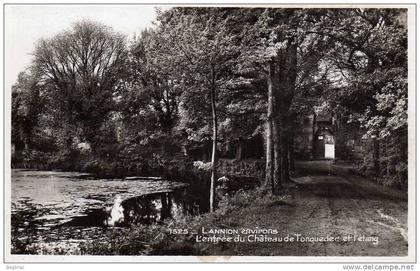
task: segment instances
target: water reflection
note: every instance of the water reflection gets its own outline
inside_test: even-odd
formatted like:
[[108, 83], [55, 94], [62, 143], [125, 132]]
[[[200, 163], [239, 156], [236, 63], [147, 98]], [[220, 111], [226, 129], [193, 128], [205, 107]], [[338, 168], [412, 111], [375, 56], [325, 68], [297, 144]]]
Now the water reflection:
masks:
[[[27, 249], [32, 245], [38, 243], [81, 241], [95, 240], [109, 232], [123, 231], [125, 227], [141, 224], [159, 223], [168, 218], [178, 219], [184, 215], [196, 215], [208, 211], [209, 185], [209, 176], [186, 172], [176, 175], [163, 178], [155, 178], [141, 177], [121, 179], [98, 179], [81, 173], [44, 171], [12, 170], [11, 190], [11, 214], [12, 254], [38, 254]], [[253, 182], [242, 178], [237, 180], [232, 179], [229, 190], [235, 190], [235, 187], [245, 187]]]
[[109, 217], [106, 221], [106, 224], [112, 226], [113, 226], [117, 223], [120, 223], [122, 219], [123, 221], [124, 219], [124, 209], [122, 206], [122, 200], [120, 196], [121, 195], [117, 195], [116, 199], [114, 200], [114, 204], [111, 209]]
[[[25, 227], [29, 223], [38, 227], [52, 227], [65, 225], [98, 226], [126, 225], [128, 221], [146, 220], [134, 217], [143, 217], [143, 213], [149, 213], [149, 219], [156, 220], [150, 213], [155, 212], [160, 216], [160, 210], [163, 203], [163, 217], [168, 216], [167, 211], [168, 200], [162, 201], [156, 201], [154, 197], [161, 194], [165, 194], [187, 187], [186, 183], [166, 181], [161, 178], [121, 179], [102, 179], [86, 178], [86, 174], [82, 174], [67, 172], [45, 172], [21, 170], [12, 170], [12, 215], [19, 227]], [[136, 209], [132, 206], [136, 200], [143, 206]], [[159, 211], [150, 211], [154, 208]], [[30, 219], [27, 214], [31, 214]], [[146, 201], [154, 201], [149, 203]], [[21, 221], [24, 217], [25, 221]]]
[[84, 216], [76, 217], [70, 221], [63, 224], [62, 226], [83, 226], [88, 227], [97, 226], [108, 227], [106, 226], [126, 227], [141, 224], [149, 224], [163, 221], [164, 219], [171, 218], [177, 219], [184, 215], [194, 215], [199, 214], [199, 207], [197, 204], [189, 207], [189, 203], [185, 201], [183, 196], [186, 192], [184, 188], [174, 191], [153, 193], [130, 198], [123, 201], [119, 195], [115, 198], [114, 204], [111, 208], [93, 209], [89, 210]]
[[148, 195], [131, 198], [122, 202], [123, 212], [123, 222], [125, 225], [146, 224], [162, 221], [167, 218], [174, 218], [176, 219], [181, 216], [187, 214], [191, 214], [193, 215], [198, 214], [199, 210], [198, 206], [188, 206], [191, 208], [187, 208], [187, 202], [182, 200], [182, 195], [185, 191], [180, 190], [176, 191], [159, 193], [153, 193]]

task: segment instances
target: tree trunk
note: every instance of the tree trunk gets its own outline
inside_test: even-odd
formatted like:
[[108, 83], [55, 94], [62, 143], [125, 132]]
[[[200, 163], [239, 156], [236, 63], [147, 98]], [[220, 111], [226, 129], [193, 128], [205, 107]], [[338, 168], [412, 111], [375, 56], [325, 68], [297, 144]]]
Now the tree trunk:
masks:
[[290, 180], [289, 155], [289, 118], [290, 110], [295, 92], [295, 88], [297, 71], [297, 45], [291, 38], [288, 42], [288, 46], [284, 52], [279, 51], [277, 57], [278, 61], [277, 65], [279, 66], [278, 78], [279, 82], [275, 97], [276, 97], [276, 113], [278, 117], [279, 133], [279, 137], [280, 159], [279, 163], [280, 173], [280, 178], [279, 185], [286, 185]]
[[379, 159], [380, 155], [379, 137], [379, 133], [376, 132], [373, 139], [373, 147], [374, 147], [373, 151], [374, 169], [375, 174], [379, 174], [380, 172], [380, 164]]
[[215, 94], [216, 90], [215, 83], [214, 71], [214, 67], [212, 67], [212, 85], [210, 91], [211, 106], [212, 114], [212, 126], [213, 130], [212, 149], [212, 156], [211, 160], [212, 166], [211, 174], [210, 193], [210, 212], [213, 212], [215, 208], [215, 201], [216, 179], [217, 171], [216, 173], [217, 167], [217, 120]]
[[[290, 171], [289, 166], [288, 151], [289, 153], [288, 143], [289, 137], [288, 139], [287, 125], [288, 125], [286, 116], [280, 116], [281, 120], [280, 122], [279, 133], [280, 158], [280, 184], [283, 185], [288, 183], [289, 181], [289, 173]], [[285, 115], [286, 112], [281, 113]]]
[[291, 133], [289, 138], [288, 147], [288, 153], [289, 167], [290, 171], [294, 172], [295, 168], [294, 159], [294, 147], [293, 145], [294, 133]]
[[312, 132], [312, 146], [311, 159], [314, 159], [316, 155], [316, 141], [317, 125], [316, 126], [317, 121], [316, 116], [316, 112], [313, 112]]
[[274, 68], [271, 60], [269, 63], [269, 74], [267, 79], [268, 89], [267, 113], [266, 130], [266, 167], [264, 187], [267, 188], [271, 186], [272, 193], [274, 191], [273, 172], [273, 105], [274, 101], [273, 90], [273, 80]]
[[281, 188], [281, 171], [282, 173], [281, 164], [281, 156], [280, 137], [280, 133], [278, 120], [276, 117], [273, 122], [273, 140], [274, 158], [273, 189], [274, 193], [278, 192]]
[[237, 160], [241, 160], [242, 158], [242, 139], [240, 138], [239, 137], [238, 142], [235, 158]]

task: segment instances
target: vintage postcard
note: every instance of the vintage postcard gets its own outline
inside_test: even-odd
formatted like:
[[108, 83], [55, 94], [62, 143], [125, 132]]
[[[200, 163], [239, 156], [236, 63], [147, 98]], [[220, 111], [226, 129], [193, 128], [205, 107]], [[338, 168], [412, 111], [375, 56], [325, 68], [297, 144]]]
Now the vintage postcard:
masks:
[[272, 4], [176, 4], [11, 4], [4, 4], [4, 114], [5, 118], [4, 205], [4, 263], [103, 262], [281, 262], [397, 263], [401, 269], [416, 261], [415, 90], [415, 5], [411, 4], [330, 4], [326, 5]]

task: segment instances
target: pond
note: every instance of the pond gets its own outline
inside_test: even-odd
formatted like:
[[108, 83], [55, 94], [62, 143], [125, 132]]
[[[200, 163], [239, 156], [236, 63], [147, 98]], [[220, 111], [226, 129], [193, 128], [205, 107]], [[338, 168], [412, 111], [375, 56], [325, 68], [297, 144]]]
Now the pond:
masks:
[[[123, 179], [100, 179], [87, 174], [72, 172], [40, 171], [13, 169], [11, 179], [11, 207], [12, 239], [21, 245], [27, 246], [34, 242], [56, 242], [62, 240], [85, 241], [96, 238], [102, 233], [111, 229], [126, 227], [138, 224], [144, 224], [157, 223], [166, 218], [176, 218], [188, 214], [198, 214], [207, 210], [206, 201], [207, 185], [202, 182], [189, 183], [177, 181], [169, 181], [159, 177], [127, 177]], [[19, 253], [15, 243], [15, 253]]]

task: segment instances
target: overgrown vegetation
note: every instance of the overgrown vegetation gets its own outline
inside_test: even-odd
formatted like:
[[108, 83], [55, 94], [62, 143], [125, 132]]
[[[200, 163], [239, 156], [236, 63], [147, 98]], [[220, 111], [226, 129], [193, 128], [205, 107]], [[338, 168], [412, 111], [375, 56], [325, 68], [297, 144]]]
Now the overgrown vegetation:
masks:
[[[104, 175], [147, 174], [167, 163], [183, 164], [198, 160], [210, 163], [211, 211], [216, 204], [214, 183], [218, 178], [217, 159], [222, 156], [227, 142], [239, 142], [262, 135], [266, 138], [266, 185], [276, 194], [289, 180], [293, 159], [294, 121], [289, 120], [311, 113], [316, 105], [325, 105], [332, 114], [356, 123], [361, 127], [361, 135], [386, 142], [391, 136], [404, 143], [407, 137], [407, 46], [406, 11], [398, 9], [291, 9], [183, 8], [179, 7], [159, 12], [154, 28], [144, 30], [138, 38], [129, 40], [109, 27], [90, 21], [82, 21], [52, 38], [39, 40], [31, 66], [20, 74], [12, 90], [12, 140], [13, 148], [12, 166], [17, 167], [48, 169], [56, 168], [100, 173]], [[373, 169], [378, 176], [388, 175], [389, 182], [406, 183], [407, 157], [390, 154], [386, 161], [381, 160], [377, 147], [370, 151], [373, 161], [361, 160], [366, 168]], [[402, 144], [398, 149], [403, 149], [407, 146]]]

